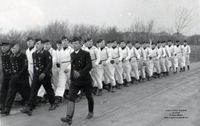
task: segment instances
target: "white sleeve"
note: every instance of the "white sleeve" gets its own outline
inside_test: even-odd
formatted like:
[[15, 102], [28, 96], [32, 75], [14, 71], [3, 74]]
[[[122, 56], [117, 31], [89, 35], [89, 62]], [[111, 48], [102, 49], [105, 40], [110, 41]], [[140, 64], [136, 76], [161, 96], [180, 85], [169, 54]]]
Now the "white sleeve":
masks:
[[127, 55], [126, 60], [129, 60], [131, 57], [131, 50], [127, 47], [126, 46], [128, 53], [128, 57]]
[[120, 61], [122, 61], [123, 57], [123, 53], [121, 47], [118, 47], [119, 51], [119, 57], [120, 55], [119, 60]]
[[96, 60], [95, 65], [98, 65], [100, 61], [100, 54], [99, 49], [96, 48], [95, 50], [95, 54], [97, 59]]

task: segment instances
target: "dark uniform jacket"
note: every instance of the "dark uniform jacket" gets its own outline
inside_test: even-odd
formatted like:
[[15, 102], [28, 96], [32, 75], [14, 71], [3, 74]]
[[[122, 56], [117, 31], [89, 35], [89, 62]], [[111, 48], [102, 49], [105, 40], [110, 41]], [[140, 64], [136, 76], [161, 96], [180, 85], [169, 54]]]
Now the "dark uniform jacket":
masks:
[[[81, 49], [80, 49], [78, 53], [75, 53], [75, 50], [71, 55], [71, 73], [70, 77], [72, 84], [77, 85], [77, 86], [80, 85], [92, 84], [92, 79], [90, 75], [90, 73], [89, 73], [92, 68], [92, 64], [90, 54], [87, 52]], [[80, 73], [80, 77], [78, 78], [74, 78], [74, 70], [78, 71]]]
[[9, 51], [5, 53], [1, 52], [2, 67], [3, 71], [2, 69], [4, 76], [5, 77], [9, 77], [11, 72], [11, 66], [10, 61], [11, 51]]
[[32, 54], [33, 58], [34, 68], [34, 75], [41, 75], [39, 74], [43, 73], [47, 75], [50, 75], [50, 77], [52, 73], [51, 69], [52, 71], [52, 57], [50, 53], [49, 52], [45, 50], [40, 50], [42, 51], [36, 51]]
[[20, 52], [18, 53], [15, 55], [16, 54], [11, 54], [10, 58], [11, 70], [11, 74], [13, 75], [17, 75], [18, 79], [28, 79], [28, 72], [27, 67], [28, 69], [28, 63], [26, 55], [23, 53]]

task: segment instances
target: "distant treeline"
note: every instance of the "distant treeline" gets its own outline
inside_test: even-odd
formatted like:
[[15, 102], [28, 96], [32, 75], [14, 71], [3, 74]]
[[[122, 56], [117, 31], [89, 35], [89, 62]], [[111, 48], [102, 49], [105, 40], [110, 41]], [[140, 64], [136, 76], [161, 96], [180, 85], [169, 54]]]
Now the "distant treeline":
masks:
[[1, 33], [0, 34], [0, 41], [8, 41], [11, 43], [19, 43], [21, 44], [23, 49], [27, 47], [26, 46], [25, 41], [27, 37], [38, 38], [48, 39], [52, 41], [54, 43], [53, 44], [63, 36], [66, 36], [70, 38], [73, 36], [81, 36], [83, 40], [88, 39], [86, 38], [91, 38], [95, 41], [99, 39], [105, 39], [106, 41], [115, 40], [123, 40], [128, 41], [128, 40], [133, 42], [138, 41], [142, 42], [149, 41], [165, 41], [169, 40], [169, 39], [173, 41], [180, 40], [180, 41], [187, 40], [189, 44], [194, 45], [200, 45], [200, 35], [185, 36], [181, 34], [178, 35], [165, 32], [161, 32], [157, 33], [153, 32], [152, 29], [153, 25], [140, 26], [136, 25], [125, 31], [124, 32], [120, 31], [115, 27], [108, 27], [102, 26], [102, 27], [91, 25], [74, 25], [72, 26], [65, 22], [62, 22], [56, 21], [40, 29], [21, 32], [17, 31], [11, 31], [5, 34]]

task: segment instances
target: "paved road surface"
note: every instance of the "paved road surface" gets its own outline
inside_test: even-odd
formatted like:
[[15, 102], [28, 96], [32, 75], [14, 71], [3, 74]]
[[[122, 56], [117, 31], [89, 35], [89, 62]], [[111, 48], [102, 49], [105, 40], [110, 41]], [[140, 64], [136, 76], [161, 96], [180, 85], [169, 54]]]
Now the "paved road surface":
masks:
[[[177, 75], [172, 74], [168, 77], [138, 84], [139, 85], [133, 85], [128, 88], [125, 87], [115, 93], [107, 93], [100, 97], [95, 97], [95, 117], [90, 120], [86, 120], [85, 118], [87, 114], [87, 104], [86, 100], [82, 100], [82, 101], [76, 104], [76, 109], [74, 119], [72, 125], [79, 126], [200, 126], [200, 63], [193, 63], [190, 71], [185, 72], [176, 74]], [[33, 116], [30, 117], [20, 113], [18, 109], [12, 111], [10, 116], [6, 117], [1, 117], [1, 126], [63, 126], [67, 125], [60, 121], [60, 117], [64, 116], [66, 112], [66, 101], [55, 111], [48, 111], [48, 105], [44, 105], [33, 112]]]

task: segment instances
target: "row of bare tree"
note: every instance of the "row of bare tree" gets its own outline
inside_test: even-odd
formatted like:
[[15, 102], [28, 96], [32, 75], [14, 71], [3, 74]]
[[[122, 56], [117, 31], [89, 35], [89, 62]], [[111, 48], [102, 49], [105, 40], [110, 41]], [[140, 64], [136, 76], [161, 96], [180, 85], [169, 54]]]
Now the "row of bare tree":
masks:
[[48, 24], [48, 25], [40, 29], [31, 30], [23, 32], [15, 31], [11, 31], [5, 34], [1, 33], [0, 34], [0, 41], [4, 41], [7, 40], [11, 42], [16, 42], [21, 43], [24, 48], [25, 46], [24, 42], [27, 37], [39, 38], [43, 38], [48, 39], [54, 42], [58, 40], [63, 36], [66, 36], [70, 38], [72, 36], [81, 36], [83, 40], [88, 39], [86, 38], [91, 38], [95, 41], [99, 39], [105, 39], [106, 41], [113, 40], [129, 40], [133, 42], [138, 41], [156, 41], [161, 40], [161, 41], [165, 40], [165, 41], [169, 39], [173, 41], [180, 39], [178, 40], [188, 39], [191, 44], [200, 44], [200, 37], [199, 35], [195, 35], [188, 37], [187, 37], [181, 34], [191, 26], [191, 11], [189, 11], [183, 8], [184, 9], [179, 10], [175, 19], [175, 33], [163, 32], [155, 32], [155, 24], [153, 20], [151, 20], [145, 24], [144, 22], [140, 20], [136, 20], [127, 30], [123, 31], [123, 32], [117, 29], [117, 27], [111, 27], [88, 25], [71, 25], [67, 22], [56, 21]]

